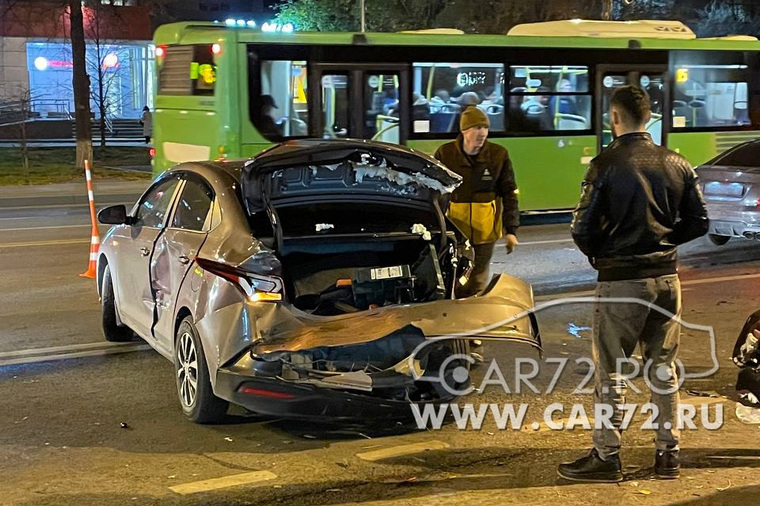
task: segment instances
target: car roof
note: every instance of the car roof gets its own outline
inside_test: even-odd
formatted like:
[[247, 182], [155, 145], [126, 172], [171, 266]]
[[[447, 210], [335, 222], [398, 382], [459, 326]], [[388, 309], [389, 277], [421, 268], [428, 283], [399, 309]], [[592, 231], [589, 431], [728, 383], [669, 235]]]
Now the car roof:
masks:
[[167, 173], [181, 172], [186, 171], [192, 171], [209, 180], [213, 179], [221, 173], [231, 177], [238, 183], [241, 177], [241, 169], [247, 160], [233, 160], [231, 161], [207, 161], [187, 162], [178, 164], [167, 170]]

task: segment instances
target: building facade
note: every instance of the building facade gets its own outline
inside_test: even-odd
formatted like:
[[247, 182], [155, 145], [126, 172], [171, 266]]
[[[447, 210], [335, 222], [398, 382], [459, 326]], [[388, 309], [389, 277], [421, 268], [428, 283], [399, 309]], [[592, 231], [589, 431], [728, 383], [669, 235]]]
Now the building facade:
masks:
[[[65, 2], [30, 2], [11, 2], [2, 11], [0, 21], [0, 113], [24, 106], [32, 118], [70, 118], [74, 109], [73, 86], [73, 67], [69, 36], [70, 28]], [[84, 3], [83, 10], [86, 45], [87, 72], [91, 83], [91, 109], [96, 117], [100, 117], [102, 111], [109, 118], [137, 118], [144, 105], [152, 106], [153, 58], [151, 11], [149, 6], [141, 6], [129, 1], [103, 0], [99, 3]]]

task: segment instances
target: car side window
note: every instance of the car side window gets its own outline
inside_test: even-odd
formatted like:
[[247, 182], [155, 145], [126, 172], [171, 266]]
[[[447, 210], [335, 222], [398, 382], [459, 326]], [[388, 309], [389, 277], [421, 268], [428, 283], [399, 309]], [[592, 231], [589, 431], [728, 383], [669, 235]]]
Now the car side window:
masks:
[[170, 203], [176, 187], [179, 181], [176, 177], [161, 182], [154, 186], [143, 198], [140, 202], [135, 216], [134, 225], [137, 226], [158, 228], [162, 227]]
[[204, 183], [190, 179], [191, 180], [187, 180], [176, 208], [171, 227], [187, 230], [196, 231], [208, 230], [210, 224], [211, 216], [210, 210], [214, 196], [212, 190]]

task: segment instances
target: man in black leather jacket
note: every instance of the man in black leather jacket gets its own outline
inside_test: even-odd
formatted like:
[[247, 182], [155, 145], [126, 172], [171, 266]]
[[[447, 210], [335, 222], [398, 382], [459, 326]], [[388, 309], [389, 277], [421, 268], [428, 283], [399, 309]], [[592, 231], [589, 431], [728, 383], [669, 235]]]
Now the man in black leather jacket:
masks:
[[[595, 307], [592, 344], [595, 367], [595, 408], [608, 413], [608, 424], [596, 419], [593, 448], [589, 455], [574, 462], [559, 465], [559, 475], [569, 480], [613, 482], [623, 480], [619, 454], [623, 414], [618, 406], [625, 403], [627, 363], [639, 343], [645, 363], [645, 378], [651, 391], [651, 401], [657, 409], [653, 420], [656, 428], [655, 474], [661, 478], [677, 478], [681, 472], [678, 454], [679, 434], [677, 423], [678, 385], [675, 362], [679, 344], [680, 326], [677, 320], [650, 308], [655, 305], [680, 318], [681, 292], [677, 269], [677, 246], [706, 234], [708, 227], [707, 212], [695, 172], [683, 157], [654, 143], [645, 128], [651, 117], [649, 97], [642, 88], [627, 86], [617, 90], [611, 98], [610, 115], [615, 141], [592, 161], [584, 181], [581, 199], [574, 212], [571, 228], [573, 239], [599, 273], [596, 294], [599, 299]], [[635, 299], [640, 302], [604, 301], [610, 298]]]

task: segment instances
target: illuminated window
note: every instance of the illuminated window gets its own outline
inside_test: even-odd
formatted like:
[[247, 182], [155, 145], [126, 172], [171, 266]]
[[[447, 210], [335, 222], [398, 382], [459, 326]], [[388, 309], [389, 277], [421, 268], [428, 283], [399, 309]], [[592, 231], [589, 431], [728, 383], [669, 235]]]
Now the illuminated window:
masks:
[[170, 95], [213, 95], [217, 78], [216, 73], [217, 69], [214, 60], [213, 45], [197, 45], [193, 46], [167, 46], [164, 58], [159, 74], [159, 94]]
[[[457, 132], [459, 128], [459, 117], [463, 109], [469, 106], [477, 106], [488, 115], [492, 131], [504, 131], [504, 65], [496, 63], [463, 63], [421, 62], [413, 64], [414, 78], [413, 103], [417, 110], [417, 116], [413, 121], [413, 132], [418, 133], [438, 133]], [[425, 105], [429, 113], [429, 119], [420, 119], [422, 109]]]
[[585, 131], [591, 129], [591, 121], [592, 97], [589, 91], [589, 69], [585, 66], [544, 66], [523, 65], [510, 67], [509, 93], [510, 97], [508, 116], [508, 128], [511, 132], [520, 133], [555, 131]]
[[280, 60], [265, 60], [261, 62], [260, 75], [260, 94], [250, 96], [250, 112], [252, 120], [261, 134], [272, 141], [287, 137], [304, 137], [308, 135], [308, 123], [309, 119], [307, 65], [305, 61]]
[[673, 93], [673, 129], [698, 128], [734, 127], [750, 124], [749, 107], [750, 100], [749, 79], [750, 71], [742, 55], [727, 53], [714, 54], [699, 52], [676, 52], [673, 63], [675, 79]]

